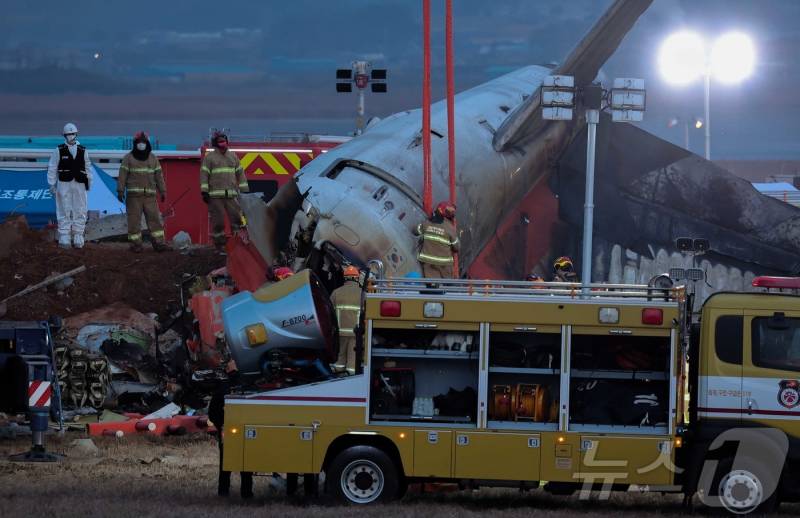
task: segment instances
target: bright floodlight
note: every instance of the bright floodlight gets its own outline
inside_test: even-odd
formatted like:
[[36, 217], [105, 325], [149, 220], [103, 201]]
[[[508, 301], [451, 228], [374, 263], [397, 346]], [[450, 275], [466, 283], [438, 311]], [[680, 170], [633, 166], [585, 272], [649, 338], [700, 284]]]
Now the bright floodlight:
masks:
[[747, 35], [737, 32], [731, 32], [722, 36], [715, 42], [711, 54], [711, 71], [715, 78], [725, 83], [736, 83], [748, 77], [753, 71], [755, 63], [755, 51], [752, 41]]
[[705, 52], [703, 39], [698, 34], [688, 31], [681, 31], [668, 37], [661, 46], [658, 59], [659, 66], [662, 76], [670, 83], [681, 85], [690, 83], [702, 75], [705, 69]]

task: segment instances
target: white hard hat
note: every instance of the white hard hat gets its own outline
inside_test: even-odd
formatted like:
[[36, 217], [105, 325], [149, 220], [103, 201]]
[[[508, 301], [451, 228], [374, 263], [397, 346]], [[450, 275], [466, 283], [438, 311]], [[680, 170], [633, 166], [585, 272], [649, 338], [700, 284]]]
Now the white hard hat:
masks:
[[63, 129], [63, 133], [64, 135], [73, 133], [77, 135], [78, 131], [77, 126], [73, 123], [66, 123]]

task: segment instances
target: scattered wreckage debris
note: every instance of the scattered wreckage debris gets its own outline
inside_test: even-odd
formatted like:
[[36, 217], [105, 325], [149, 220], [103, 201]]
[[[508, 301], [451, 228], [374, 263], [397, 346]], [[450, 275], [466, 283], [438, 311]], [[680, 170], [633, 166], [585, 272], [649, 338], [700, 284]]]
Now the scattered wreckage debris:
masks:
[[86, 267], [82, 265], [67, 272], [53, 275], [40, 282], [26, 288], [0, 301], [0, 319], [7, 313], [7, 306], [8, 302], [51, 285], [63, 282], [62, 286], [66, 285], [67, 288], [72, 282], [66, 283], [66, 281], [78, 274], [86, 271]]
[[215, 429], [206, 416], [180, 415], [164, 418], [151, 418], [138, 414], [130, 413], [125, 415], [128, 420], [121, 422], [100, 422], [87, 424], [87, 431], [90, 436], [106, 436], [121, 437], [138, 434], [165, 435], [181, 436], [186, 434], [214, 432]]

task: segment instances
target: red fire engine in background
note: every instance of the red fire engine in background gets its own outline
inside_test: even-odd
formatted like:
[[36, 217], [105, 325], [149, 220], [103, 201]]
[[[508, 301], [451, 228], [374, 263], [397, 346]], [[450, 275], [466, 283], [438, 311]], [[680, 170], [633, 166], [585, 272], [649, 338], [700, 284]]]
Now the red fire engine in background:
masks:
[[[199, 180], [200, 162], [210, 145], [206, 141], [200, 150], [165, 154], [159, 157], [167, 185], [168, 199], [159, 205], [164, 217], [166, 236], [170, 240], [178, 231], [186, 231], [191, 237], [193, 243], [206, 244], [210, 242], [207, 209], [201, 198]], [[238, 141], [233, 136], [229, 149], [237, 154], [248, 179], [251, 193], [263, 193], [265, 201], [270, 200], [281, 186], [285, 183], [302, 167], [316, 157], [342, 142], [341, 138], [330, 138], [320, 137], [301, 142], [252, 142]]]

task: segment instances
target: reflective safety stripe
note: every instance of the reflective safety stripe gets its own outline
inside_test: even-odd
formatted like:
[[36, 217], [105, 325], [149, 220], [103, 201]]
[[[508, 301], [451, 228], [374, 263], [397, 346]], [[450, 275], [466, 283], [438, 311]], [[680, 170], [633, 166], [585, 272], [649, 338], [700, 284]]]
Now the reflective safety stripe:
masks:
[[138, 173], [143, 173], [152, 174], [156, 172], [162, 170], [159, 168], [149, 168], [146, 167], [142, 168], [128, 168], [129, 172]]
[[210, 196], [214, 198], [233, 198], [237, 196], [238, 192], [234, 189], [230, 189], [228, 190], [211, 190], [209, 193]]
[[154, 237], [164, 237], [164, 231], [162, 230], [154, 230], [156, 231], [151, 231], [151, 235]]
[[206, 166], [202, 166], [201, 169], [201, 171], [208, 173], [209, 173], [209, 168]]
[[140, 233], [137, 233], [133, 234], [128, 234], [128, 239], [131, 241], [138, 241], [142, 239], [142, 234]]
[[[337, 320], [340, 323], [342, 318], [341, 313], [343, 311], [351, 311], [356, 313], [355, 318], [358, 319], [362, 307], [354, 305], [346, 304], [335, 305]], [[352, 329], [344, 328], [340, 328], [340, 334], [347, 336], [354, 336], [355, 334]]]
[[219, 237], [223, 237], [225, 236], [225, 232], [223, 231], [224, 232], [212, 233], [211, 236], [215, 238]]
[[459, 242], [459, 238], [457, 238], [453, 241], [452, 241], [451, 245], [457, 245]]
[[416, 233], [418, 234], [422, 234], [422, 225], [423, 224], [419, 223], [416, 229]]
[[239, 183], [239, 187], [242, 189], [249, 188], [249, 185], [247, 181], [242, 181], [244, 182]]
[[452, 256], [448, 257], [444, 257], [434, 256], [427, 254], [423, 253], [419, 253], [418, 258], [420, 261], [438, 264], [450, 264], [454, 261]]
[[436, 235], [428, 234], [427, 233], [423, 235], [423, 240], [437, 242], [449, 246], [451, 245], [451, 241], [447, 238]]
[[130, 193], [135, 193], [154, 194], [156, 193], [156, 189], [152, 188], [130, 187], [128, 187], [127, 190]]
[[236, 172], [236, 169], [232, 167], [215, 167], [210, 170], [210, 174], [231, 174]]
[[209, 187], [207, 183], [201, 183], [201, 191], [206, 192], [208, 191]]

